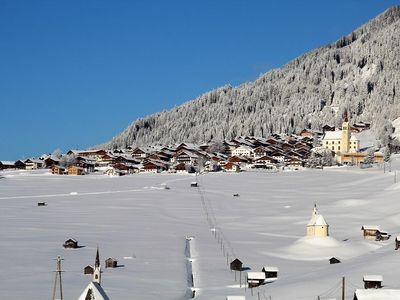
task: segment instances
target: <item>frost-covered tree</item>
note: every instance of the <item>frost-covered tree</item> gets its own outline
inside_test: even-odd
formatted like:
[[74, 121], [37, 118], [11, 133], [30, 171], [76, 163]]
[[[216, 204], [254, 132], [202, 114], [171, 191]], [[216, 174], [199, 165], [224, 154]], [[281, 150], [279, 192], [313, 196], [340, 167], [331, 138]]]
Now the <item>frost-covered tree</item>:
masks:
[[367, 153], [364, 159], [364, 162], [363, 163], [367, 165], [370, 165], [374, 163], [374, 157], [375, 149], [373, 148], [369, 148], [371, 149], [368, 149]]

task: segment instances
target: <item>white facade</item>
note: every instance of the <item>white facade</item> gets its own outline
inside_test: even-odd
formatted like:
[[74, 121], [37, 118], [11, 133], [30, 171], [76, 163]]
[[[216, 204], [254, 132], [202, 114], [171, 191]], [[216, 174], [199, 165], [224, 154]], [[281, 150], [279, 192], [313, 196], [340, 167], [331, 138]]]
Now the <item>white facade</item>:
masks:
[[251, 157], [253, 154], [253, 149], [247, 146], [240, 146], [236, 148], [232, 151], [232, 156], [237, 156]]

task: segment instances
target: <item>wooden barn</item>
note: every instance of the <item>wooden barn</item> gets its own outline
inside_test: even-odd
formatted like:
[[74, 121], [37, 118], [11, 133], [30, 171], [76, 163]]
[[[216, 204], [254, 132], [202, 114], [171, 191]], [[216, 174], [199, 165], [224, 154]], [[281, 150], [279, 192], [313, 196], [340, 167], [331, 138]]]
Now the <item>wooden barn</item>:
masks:
[[230, 269], [236, 271], [242, 271], [242, 269], [243, 263], [237, 258], [231, 262], [230, 265]]
[[78, 248], [78, 241], [74, 239], [70, 238], [71, 239], [66, 240], [63, 245], [64, 248]]
[[379, 231], [379, 227], [374, 225], [363, 225], [361, 229], [363, 232], [363, 238], [366, 239], [375, 239], [376, 237], [377, 231]]
[[89, 274], [93, 275], [94, 273], [94, 267], [89, 265], [85, 267], [84, 270], [84, 274]]
[[364, 288], [367, 289], [377, 289], [382, 287], [383, 277], [382, 275], [365, 275], [363, 276]]
[[85, 172], [84, 168], [76, 166], [73, 165], [68, 168], [68, 175], [84, 175], [85, 173]]
[[388, 232], [380, 230], [379, 229], [376, 233], [376, 236], [375, 240], [378, 241], [383, 241], [388, 240], [391, 236]]
[[118, 264], [117, 260], [113, 258], [109, 258], [105, 260], [105, 267], [108, 268], [117, 268]]
[[265, 277], [266, 279], [271, 278], [278, 278], [278, 273], [279, 269], [276, 267], [268, 266], [264, 266], [261, 271], [265, 273]]
[[257, 287], [262, 284], [263, 284], [266, 278], [265, 277], [265, 273], [263, 272], [248, 272], [247, 275], [247, 283], [249, 288]]
[[341, 262], [338, 258], [334, 257], [333, 257], [329, 259], [329, 263], [332, 264], [334, 264], [341, 263]]
[[51, 168], [52, 172], [51, 170], [52, 174], [60, 175], [64, 175], [65, 173], [65, 168], [62, 167], [57, 165], [53, 165]]

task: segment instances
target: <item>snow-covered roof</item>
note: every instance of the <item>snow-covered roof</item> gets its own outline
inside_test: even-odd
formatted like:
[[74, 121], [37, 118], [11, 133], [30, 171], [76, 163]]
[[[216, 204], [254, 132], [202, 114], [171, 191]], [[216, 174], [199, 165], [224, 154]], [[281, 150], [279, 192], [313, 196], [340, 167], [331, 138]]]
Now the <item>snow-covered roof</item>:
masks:
[[263, 269], [264, 271], [269, 272], [277, 272], [280, 270], [276, 267], [270, 266], [264, 266]]
[[15, 163], [15, 161], [0, 161], [1, 164], [6, 165], [14, 165]]
[[373, 225], [363, 225], [361, 229], [364, 230], [379, 230], [379, 226]]
[[380, 299], [389, 300], [396, 300], [400, 299], [400, 290], [396, 289], [358, 289], [354, 292], [358, 300], [376, 300]]
[[326, 226], [328, 225], [325, 220], [323, 216], [319, 214], [314, 214], [307, 225], [310, 226]]
[[263, 280], [267, 277], [265, 277], [265, 273], [263, 272], [247, 272], [247, 276], [248, 280]]
[[340, 130], [336, 130], [338, 131], [326, 131], [324, 136], [323, 139], [324, 140], [332, 140], [341, 139], [342, 137], [342, 131]]
[[245, 296], [228, 296], [227, 295], [226, 300], [245, 300]]
[[353, 141], [358, 141], [358, 139], [355, 134], [351, 134], [350, 140]]
[[[90, 282], [82, 293], [79, 297], [78, 300], [92, 299], [95, 300], [109, 300], [109, 298], [101, 286], [96, 282]], [[88, 294], [92, 297], [91, 298], [87, 298]]]
[[383, 280], [383, 276], [381, 275], [364, 275], [363, 277], [363, 281], [369, 281], [378, 282], [382, 282]]

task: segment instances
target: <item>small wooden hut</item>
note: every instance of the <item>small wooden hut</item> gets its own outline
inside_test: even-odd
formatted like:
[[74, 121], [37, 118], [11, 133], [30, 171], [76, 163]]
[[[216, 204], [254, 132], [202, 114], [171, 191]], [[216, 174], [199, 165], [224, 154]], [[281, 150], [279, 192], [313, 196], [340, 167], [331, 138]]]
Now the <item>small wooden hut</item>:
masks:
[[264, 283], [265, 279], [265, 273], [263, 272], [248, 272], [247, 275], [247, 283], [249, 288], [257, 287]]
[[78, 241], [74, 239], [70, 238], [71, 239], [66, 240], [63, 245], [64, 248], [78, 248]]
[[243, 263], [237, 258], [231, 262], [230, 265], [230, 269], [236, 271], [241, 271], [242, 269]]
[[276, 267], [269, 266], [265, 266], [262, 268], [262, 272], [266, 273], [265, 274], [266, 279], [269, 278], [278, 278], [278, 273], [279, 269]]
[[105, 262], [105, 267], [108, 268], [116, 268], [118, 265], [118, 263], [116, 259], [109, 257], [111, 258], [106, 259]]
[[364, 288], [367, 289], [375, 289], [380, 288], [382, 287], [383, 277], [382, 275], [365, 275], [363, 276]]
[[377, 231], [379, 231], [379, 227], [374, 225], [363, 225], [361, 229], [363, 232], [363, 238], [366, 239], [375, 239], [376, 237]]
[[89, 265], [85, 267], [84, 270], [84, 274], [89, 274], [93, 275], [94, 271], [94, 267]]
[[338, 258], [334, 257], [333, 257], [329, 259], [330, 264], [334, 264], [341, 263], [341, 262]]
[[395, 250], [398, 250], [400, 247], [400, 236], [397, 236], [395, 240]]

